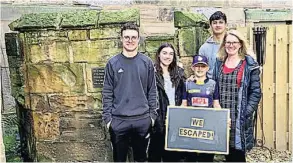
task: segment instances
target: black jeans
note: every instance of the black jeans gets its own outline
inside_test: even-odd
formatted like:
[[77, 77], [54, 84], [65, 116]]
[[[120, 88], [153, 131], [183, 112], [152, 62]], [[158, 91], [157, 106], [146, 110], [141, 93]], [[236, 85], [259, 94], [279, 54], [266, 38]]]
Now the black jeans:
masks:
[[181, 160], [181, 156], [180, 152], [172, 151], [168, 151], [164, 149], [165, 143], [165, 133], [157, 132], [151, 134], [150, 143], [148, 153], [148, 162], [162, 162], [160, 161], [167, 162], [178, 162]]
[[240, 150], [238, 150], [234, 148], [230, 147], [229, 149], [229, 153], [230, 154], [226, 155], [225, 154], [226, 162], [246, 162], [245, 152]]
[[126, 162], [127, 155], [128, 149], [129, 151], [129, 146], [132, 146], [133, 152], [134, 161], [139, 162], [143, 162], [147, 161], [147, 149], [149, 141], [151, 125], [151, 120], [150, 118], [146, 118], [138, 120], [127, 120], [115, 119], [113, 118], [109, 129], [110, 133], [111, 140], [113, 148], [113, 156], [114, 162]]
[[214, 154], [200, 153], [190, 152], [186, 152], [185, 155], [186, 155], [186, 159], [185, 162], [213, 162], [214, 158]]

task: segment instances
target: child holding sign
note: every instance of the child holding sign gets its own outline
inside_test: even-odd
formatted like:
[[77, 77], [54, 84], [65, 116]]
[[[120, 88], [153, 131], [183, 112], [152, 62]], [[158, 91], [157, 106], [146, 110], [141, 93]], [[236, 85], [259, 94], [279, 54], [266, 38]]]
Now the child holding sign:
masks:
[[[190, 81], [186, 81], [185, 85], [185, 89], [183, 94], [183, 98], [182, 105], [185, 106], [201, 107], [214, 108], [221, 108], [219, 101], [218, 87], [217, 83], [213, 80], [207, 77], [207, 73], [209, 69], [208, 63], [208, 59], [204, 56], [196, 55], [193, 60], [192, 67], [193, 72], [194, 70], [194, 78], [196, 80]], [[187, 153], [187, 156], [186, 161], [199, 162], [213, 162], [213, 160], [214, 154], [208, 154], [200, 153], [202, 154]]]

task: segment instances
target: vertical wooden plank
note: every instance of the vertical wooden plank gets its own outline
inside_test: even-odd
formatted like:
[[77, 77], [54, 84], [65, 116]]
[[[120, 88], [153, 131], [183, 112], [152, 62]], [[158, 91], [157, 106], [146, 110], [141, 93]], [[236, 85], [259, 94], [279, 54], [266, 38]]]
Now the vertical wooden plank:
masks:
[[252, 27], [249, 27], [248, 30], [249, 37], [247, 38], [249, 42], [248, 42], [251, 47], [253, 46], [254, 39], [253, 38], [253, 32]]
[[[263, 125], [263, 97], [262, 97], [259, 104], [257, 112], [257, 119], [256, 128], [255, 132], [257, 133], [256, 138], [258, 142], [258, 145], [262, 145], [264, 144], [263, 135], [263, 131], [264, 129], [262, 123]], [[263, 73], [260, 74], [261, 83], [261, 87], [263, 90]], [[258, 141], [260, 140], [261, 142]]]
[[289, 145], [289, 149], [292, 153], [292, 117], [293, 119], [292, 114], [292, 104], [293, 106], [292, 99], [292, 72], [293, 74], [292, 69], [292, 25], [288, 26], [288, 32], [289, 40], [288, 39], [289, 46], [289, 50], [288, 48], [289, 54], [289, 118], [288, 116], [289, 124], [288, 129], [289, 139], [288, 141]]
[[275, 104], [274, 87], [274, 80], [275, 76], [274, 72], [275, 52], [274, 46], [275, 42], [275, 26], [271, 26], [267, 28], [266, 41], [266, 54], [265, 63], [263, 67], [263, 85], [262, 89], [263, 93], [263, 110], [265, 110], [263, 117], [264, 136], [265, 140], [264, 145], [265, 146], [269, 148], [274, 148], [274, 128], [275, 124], [274, 119], [274, 108]]
[[276, 26], [276, 149], [279, 150], [286, 150], [287, 148], [287, 139], [286, 141], [287, 133], [287, 127], [288, 129], [287, 122], [288, 107], [287, 100], [287, 92], [288, 70], [288, 63], [287, 42], [288, 38], [287, 27], [286, 25], [278, 25], [280, 26]]

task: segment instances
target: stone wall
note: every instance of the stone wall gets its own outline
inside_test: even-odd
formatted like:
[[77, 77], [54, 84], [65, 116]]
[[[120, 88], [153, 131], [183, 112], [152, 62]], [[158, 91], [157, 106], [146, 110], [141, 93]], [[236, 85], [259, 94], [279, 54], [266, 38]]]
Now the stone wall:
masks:
[[[92, 10], [83, 11], [33, 14], [25, 15], [10, 24], [10, 29], [19, 33], [7, 33], [5, 39], [11, 75], [12, 95], [17, 99], [18, 113], [21, 123], [21, 137], [23, 149], [23, 157], [29, 161], [111, 161], [111, 151], [109, 137], [102, 124], [101, 115], [102, 111], [101, 94], [101, 87], [94, 87], [95, 80], [92, 75], [95, 68], [104, 68], [109, 58], [121, 51], [120, 26], [126, 22], [133, 22], [140, 25], [140, 15], [138, 9], [130, 9], [112, 12]], [[167, 35], [153, 36], [141, 35], [139, 50], [153, 59], [157, 49], [162, 42], [168, 42], [174, 45], [189, 76], [192, 57], [198, 50], [200, 45], [205, 41], [209, 34], [207, 20], [203, 15], [177, 11], [174, 16], [175, 35]]]
[[23, 146], [26, 147], [26, 159], [33, 161], [111, 161], [111, 150], [107, 135], [102, 124], [101, 115], [102, 110], [101, 103], [101, 88], [93, 88], [92, 71], [92, 67], [104, 67], [108, 59], [122, 50], [119, 40], [120, 24], [129, 21], [139, 24], [139, 14], [137, 10], [122, 11], [118, 13], [91, 10], [93, 11], [86, 11], [59, 13], [35, 14], [25, 15], [11, 24], [10, 25], [11, 30], [20, 31], [16, 34], [6, 34], [6, 43], [8, 58], [10, 67], [13, 95], [17, 100], [19, 105], [19, 113], [22, 124], [21, 134]]

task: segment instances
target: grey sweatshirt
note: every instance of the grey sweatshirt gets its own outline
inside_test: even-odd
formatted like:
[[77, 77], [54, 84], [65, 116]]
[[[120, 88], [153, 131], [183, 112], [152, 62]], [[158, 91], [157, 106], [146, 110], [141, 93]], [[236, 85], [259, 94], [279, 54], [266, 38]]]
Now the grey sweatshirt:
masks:
[[207, 73], [208, 78], [212, 78], [214, 66], [216, 60], [216, 56], [219, 50], [220, 46], [220, 44], [214, 41], [212, 36], [209, 38], [208, 38], [206, 42], [200, 47], [199, 51], [199, 55], [206, 56], [208, 58], [209, 70]]
[[154, 70], [154, 66], [150, 58], [144, 55], [145, 54], [138, 53], [135, 57], [131, 58], [126, 58], [123, 54], [119, 54], [111, 58], [108, 62], [105, 69], [105, 76], [103, 89], [102, 93], [103, 97], [103, 119], [106, 124], [113, 118], [128, 119], [140, 119], [150, 117], [155, 120], [157, 116], [158, 103], [155, 76]]

